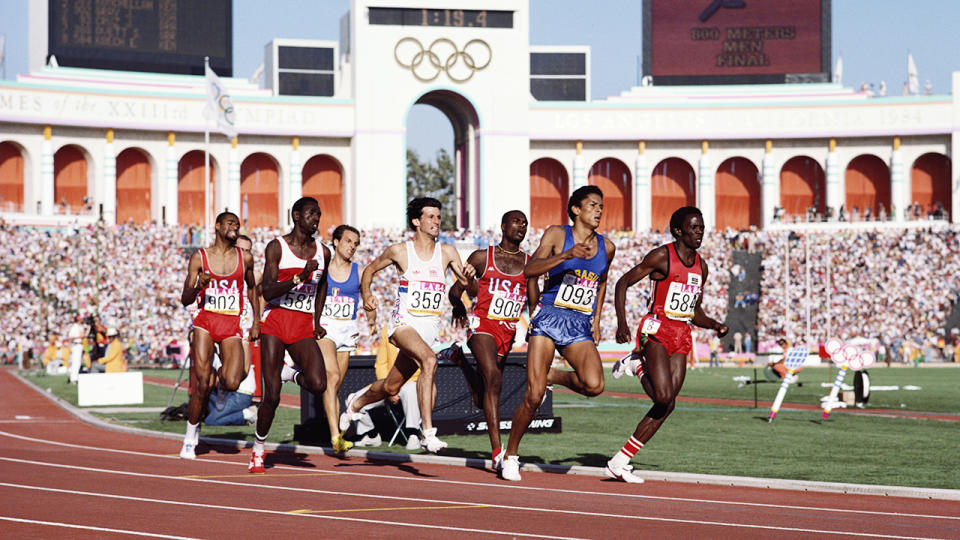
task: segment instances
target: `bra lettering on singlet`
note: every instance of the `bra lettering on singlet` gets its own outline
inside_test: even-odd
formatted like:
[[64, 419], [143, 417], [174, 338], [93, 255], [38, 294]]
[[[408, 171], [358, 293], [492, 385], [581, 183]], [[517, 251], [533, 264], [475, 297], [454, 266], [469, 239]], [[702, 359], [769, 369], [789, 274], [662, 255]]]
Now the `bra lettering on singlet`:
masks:
[[574, 274], [568, 272], [563, 278], [558, 290], [554, 303], [555, 306], [578, 311], [585, 313], [592, 313], [594, 302], [596, 298], [598, 287], [598, 281], [578, 277]]

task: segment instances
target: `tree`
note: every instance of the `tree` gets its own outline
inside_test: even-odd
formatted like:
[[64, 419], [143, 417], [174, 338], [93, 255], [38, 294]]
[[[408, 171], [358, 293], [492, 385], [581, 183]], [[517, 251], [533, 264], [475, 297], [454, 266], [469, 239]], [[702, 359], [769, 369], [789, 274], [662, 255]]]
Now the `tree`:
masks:
[[429, 161], [421, 161], [417, 151], [407, 148], [407, 191], [408, 199], [419, 197], [432, 197], [438, 199], [443, 206], [442, 219], [442, 229], [449, 230], [455, 228], [456, 209], [455, 205], [456, 201], [454, 187], [454, 167], [449, 155], [446, 150], [441, 148], [437, 152], [435, 164]]

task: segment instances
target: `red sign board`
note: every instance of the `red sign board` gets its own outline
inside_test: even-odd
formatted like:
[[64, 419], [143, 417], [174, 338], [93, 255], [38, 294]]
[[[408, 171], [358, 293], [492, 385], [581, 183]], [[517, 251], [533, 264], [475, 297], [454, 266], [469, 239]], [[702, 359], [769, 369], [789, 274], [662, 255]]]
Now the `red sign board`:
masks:
[[829, 80], [830, 50], [830, 0], [644, 0], [644, 74], [652, 76], [654, 84], [691, 84], [825, 82]]

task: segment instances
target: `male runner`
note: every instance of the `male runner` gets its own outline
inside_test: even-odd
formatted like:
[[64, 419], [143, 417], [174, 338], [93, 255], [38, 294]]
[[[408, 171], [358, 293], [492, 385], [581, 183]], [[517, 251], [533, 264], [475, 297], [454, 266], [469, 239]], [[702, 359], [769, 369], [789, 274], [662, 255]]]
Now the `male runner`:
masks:
[[386, 378], [376, 381], [365, 391], [349, 395], [340, 418], [340, 430], [347, 430], [352, 422], [360, 419], [360, 411], [364, 406], [398, 394], [403, 385], [419, 367], [421, 371], [417, 386], [423, 433], [420, 446], [433, 454], [448, 446], [436, 437], [437, 430], [432, 423], [432, 412], [434, 404], [434, 377], [436, 370], [436, 356], [431, 348], [438, 336], [443, 295], [446, 289], [445, 272], [448, 267], [464, 288], [475, 275], [472, 266], [463, 267], [459, 255], [454, 246], [438, 242], [441, 219], [441, 202], [433, 198], [424, 197], [411, 200], [406, 210], [408, 225], [415, 231], [413, 240], [391, 245], [364, 270], [361, 280], [361, 291], [368, 322], [375, 324], [378, 298], [373, 295], [370, 288], [374, 274], [393, 264], [400, 274], [398, 296], [388, 327], [389, 341], [399, 349], [398, 357]]
[[[252, 328], [254, 320], [259, 322], [261, 314], [260, 312], [254, 313], [252, 305], [248, 298], [245, 298], [242, 312], [240, 318], [240, 327], [245, 339], [241, 340], [244, 352], [245, 366], [250, 367], [252, 360], [252, 354], [249, 341], [249, 333]], [[245, 255], [249, 254], [252, 258], [252, 240], [246, 235], [241, 234], [237, 238], [236, 245]], [[262, 272], [256, 269], [254, 263], [254, 278], [256, 285], [255, 289], [261, 308], [264, 303], [259, 291], [259, 287], [262, 279]]]
[[339, 402], [338, 393], [346, 373], [351, 352], [355, 350], [359, 337], [359, 328], [357, 322], [357, 309], [360, 299], [360, 266], [352, 260], [360, 241], [359, 231], [353, 226], [342, 224], [333, 231], [333, 257], [328, 268], [327, 293], [321, 317], [321, 324], [327, 333], [317, 342], [326, 362], [327, 387], [323, 395], [323, 406], [328, 422], [333, 450], [337, 452], [344, 452], [354, 445], [346, 440], [339, 428]]
[[636, 335], [636, 344], [633, 354], [615, 363], [612, 374], [619, 379], [624, 373], [636, 374], [653, 405], [622, 449], [607, 464], [606, 475], [631, 483], [642, 483], [643, 479], [633, 474], [629, 461], [657, 431], [673, 409], [684, 380], [686, 369], [686, 355], [692, 348], [691, 325], [716, 331], [721, 338], [728, 332], [727, 326], [707, 316], [701, 308], [702, 292], [708, 276], [708, 265], [697, 252], [704, 234], [704, 224], [701, 210], [687, 205], [675, 211], [670, 220], [670, 230], [676, 241], [651, 250], [641, 261], [618, 280], [615, 289], [615, 305], [618, 323], [616, 339], [619, 344], [630, 340], [630, 332], [625, 310], [627, 288], [649, 275], [652, 282], [651, 308], [641, 320]]
[[[450, 357], [463, 371], [478, 407], [484, 410], [492, 451], [493, 466], [498, 469], [504, 455], [499, 433], [500, 417], [499, 405], [502, 380], [503, 363], [512, 348], [516, 332], [516, 325], [526, 303], [529, 313], [533, 313], [539, 295], [537, 286], [528, 291], [524, 268], [530, 257], [521, 251], [520, 246], [527, 232], [528, 221], [523, 211], [513, 210], [503, 214], [501, 222], [502, 239], [498, 245], [476, 250], [468, 258], [465, 264], [473, 268], [479, 279], [471, 280], [465, 292], [477, 299], [472, 313], [480, 322], [475, 328], [471, 328], [468, 343], [480, 369], [480, 374], [467, 362], [459, 346], [455, 345], [450, 349]], [[462, 297], [465, 288], [456, 282], [450, 289], [449, 299], [453, 308], [453, 323], [462, 327], [469, 325]], [[537, 285], [537, 280], [531, 280], [532, 285]]]
[[[270, 241], [265, 248], [265, 262], [261, 286], [262, 294], [267, 302], [262, 318], [261, 367], [263, 380], [262, 399], [258, 412], [256, 435], [248, 470], [252, 473], [264, 473], [264, 444], [279, 402], [282, 381], [294, 380], [302, 387], [315, 394], [322, 394], [326, 388], [326, 374], [324, 360], [316, 341], [326, 333], [320, 322], [326, 291], [327, 269], [331, 255], [327, 247], [314, 239], [321, 213], [317, 200], [311, 197], [303, 197], [294, 203], [290, 214], [295, 226], [291, 232]], [[284, 367], [284, 352], [288, 353], [299, 370]]]
[[[190, 374], [194, 390], [189, 399], [187, 426], [180, 457], [186, 459], [195, 459], [199, 435], [199, 424], [202, 411], [212, 389], [215, 374], [212, 365], [215, 343], [219, 346], [221, 366], [215, 373], [223, 390], [235, 391], [246, 375], [244, 368], [244, 355], [241, 343], [240, 315], [243, 308], [243, 290], [246, 283], [248, 299], [254, 310], [259, 310], [259, 299], [257, 295], [252, 256], [236, 246], [240, 224], [239, 218], [234, 213], [224, 212], [217, 216], [215, 223], [215, 241], [213, 246], [194, 252], [190, 259], [180, 301], [185, 307], [196, 301], [200, 309], [193, 321]], [[260, 334], [259, 321], [254, 320], [249, 333], [249, 340], [257, 340]]]
[[[574, 225], [552, 226], [546, 230], [534, 255], [524, 268], [527, 280], [536, 280], [541, 274], [549, 273], [536, 313], [531, 320], [528, 332], [528, 350], [527, 383], [524, 399], [514, 413], [505, 459], [501, 466], [502, 479], [520, 481], [518, 449], [520, 441], [543, 398], [548, 384], [560, 384], [588, 397], [600, 394], [605, 387], [601, 360], [596, 345], [600, 338], [600, 313], [604, 299], [608, 268], [615, 255], [615, 246], [610, 240], [597, 233], [603, 209], [603, 196], [599, 187], [588, 185], [577, 189], [571, 194], [568, 204], [568, 214]], [[557, 349], [575, 371], [551, 369], [552, 360]]]

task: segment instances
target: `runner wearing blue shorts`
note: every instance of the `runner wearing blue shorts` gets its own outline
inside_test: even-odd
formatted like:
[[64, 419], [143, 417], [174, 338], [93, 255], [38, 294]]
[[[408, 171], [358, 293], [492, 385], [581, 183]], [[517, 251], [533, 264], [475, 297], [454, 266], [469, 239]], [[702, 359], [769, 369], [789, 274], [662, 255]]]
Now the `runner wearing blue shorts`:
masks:
[[[604, 299], [608, 268], [615, 255], [615, 246], [610, 240], [597, 233], [603, 209], [603, 195], [600, 189], [593, 185], [577, 188], [569, 199], [567, 212], [574, 225], [552, 226], [546, 230], [534, 255], [525, 267], [525, 275], [529, 281], [547, 273], [547, 281], [528, 331], [527, 385], [523, 401], [514, 412], [510, 436], [501, 470], [501, 477], [507, 480], [520, 480], [518, 450], [521, 439], [543, 399], [548, 384], [560, 384], [588, 397], [599, 395], [605, 387], [601, 360], [596, 345], [600, 338], [600, 309]], [[556, 350], [575, 369], [571, 371], [550, 368]]]

